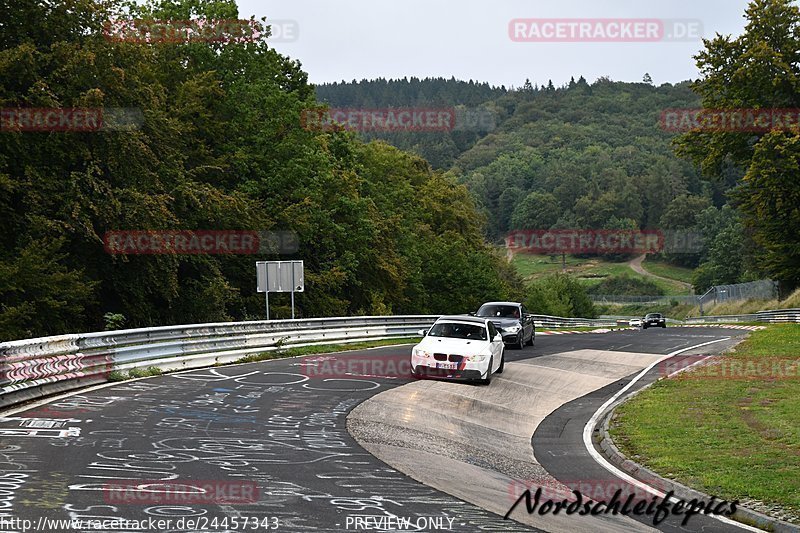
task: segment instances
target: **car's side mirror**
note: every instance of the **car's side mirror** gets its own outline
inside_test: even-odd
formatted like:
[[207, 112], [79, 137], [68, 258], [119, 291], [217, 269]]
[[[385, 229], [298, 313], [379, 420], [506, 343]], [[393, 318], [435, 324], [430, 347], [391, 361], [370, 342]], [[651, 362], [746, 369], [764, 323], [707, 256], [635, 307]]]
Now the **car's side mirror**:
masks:
[[469, 312], [468, 315], [471, 316], [476, 316], [477, 314], [477, 312]]
[[425, 337], [427, 334], [429, 330], [425, 329], [421, 329], [423, 330], [419, 330], [418, 333], [420, 336]]

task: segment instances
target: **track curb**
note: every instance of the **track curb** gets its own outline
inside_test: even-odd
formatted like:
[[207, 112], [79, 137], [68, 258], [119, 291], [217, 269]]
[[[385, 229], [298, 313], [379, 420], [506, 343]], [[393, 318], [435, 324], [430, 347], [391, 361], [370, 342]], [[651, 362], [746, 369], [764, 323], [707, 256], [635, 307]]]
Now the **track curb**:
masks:
[[[618, 449], [609, 433], [609, 424], [617, 407], [628, 401], [662, 379], [661, 378], [649, 384], [620, 398], [603, 413], [594, 430], [594, 440], [600, 452], [611, 463], [633, 477], [649, 485], [654, 486], [665, 492], [673, 491], [676, 497], [688, 501], [693, 499], [709, 501], [711, 496], [672, 480], [662, 477], [653, 471], [629, 459]], [[738, 505], [737, 511], [730, 518], [744, 524], [754, 526], [766, 531], [777, 533], [800, 533], [800, 526], [783, 521]]]

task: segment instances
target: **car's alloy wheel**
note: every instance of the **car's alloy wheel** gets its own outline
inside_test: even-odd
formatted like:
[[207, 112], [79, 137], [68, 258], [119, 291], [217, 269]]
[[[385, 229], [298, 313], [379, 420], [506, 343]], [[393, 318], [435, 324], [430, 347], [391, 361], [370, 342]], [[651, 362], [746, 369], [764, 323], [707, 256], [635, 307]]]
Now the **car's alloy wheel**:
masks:
[[524, 330], [520, 333], [519, 338], [519, 340], [517, 345], [517, 349], [521, 350], [524, 349], [525, 344], [524, 337]]
[[536, 330], [532, 331], [528, 344], [530, 346], [534, 346], [535, 338], [535, 331]]

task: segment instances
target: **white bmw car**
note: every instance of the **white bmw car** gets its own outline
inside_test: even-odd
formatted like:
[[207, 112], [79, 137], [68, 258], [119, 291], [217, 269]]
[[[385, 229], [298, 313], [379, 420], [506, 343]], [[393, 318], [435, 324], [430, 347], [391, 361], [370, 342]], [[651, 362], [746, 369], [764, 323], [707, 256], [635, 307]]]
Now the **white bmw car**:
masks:
[[429, 330], [422, 330], [423, 340], [412, 349], [411, 364], [414, 375], [420, 377], [435, 377], [470, 380], [477, 380], [489, 384], [493, 373], [502, 373], [504, 368], [504, 344], [501, 335], [492, 322], [484, 318], [465, 316], [445, 316], [439, 318]]

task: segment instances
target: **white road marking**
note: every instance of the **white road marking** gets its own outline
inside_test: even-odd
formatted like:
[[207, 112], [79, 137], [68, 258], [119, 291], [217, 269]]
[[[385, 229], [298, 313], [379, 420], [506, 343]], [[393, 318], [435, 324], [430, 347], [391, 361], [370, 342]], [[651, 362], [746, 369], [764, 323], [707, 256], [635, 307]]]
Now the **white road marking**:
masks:
[[[624, 387], [603, 404], [593, 415], [584, 428], [583, 435], [584, 446], [595, 461], [611, 473], [633, 485], [663, 499], [665, 493], [642, 482], [622, 471], [607, 461], [594, 447], [592, 441], [593, 429], [597, 424], [602, 413], [637, 382], [659, 363], [670, 358], [690, 350], [730, 339], [730, 336], [722, 339], [707, 342], [672, 352], [653, 363], [643, 370]], [[763, 530], [717, 515], [706, 515], [724, 523], [745, 530], [759, 533]], [[670, 501], [678, 501], [678, 498], [672, 497]]]

